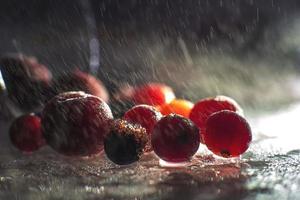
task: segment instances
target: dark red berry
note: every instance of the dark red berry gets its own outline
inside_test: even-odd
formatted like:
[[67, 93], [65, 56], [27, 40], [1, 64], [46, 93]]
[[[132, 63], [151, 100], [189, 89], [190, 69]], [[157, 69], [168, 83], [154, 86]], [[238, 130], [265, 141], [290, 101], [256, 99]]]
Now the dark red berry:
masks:
[[170, 87], [163, 84], [155, 83], [149, 83], [142, 86], [136, 88], [133, 93], [133, 101], [137, 104], [145, 104], [155, 106], [166, 104], [170, 103], [175, 97], [175, 95], [173, 91]]
[[206, 122], [209, 116], [216, 112], [224, 110], [228, 110], [240, 113], [240, 114], [243, 112], [239, 105], [232, 99], [228, 97], [224, 96], [218, 96], [214, 98], [208, 98], [201, 100], [195, 104], [189, 116], [190, 119], [198, 126], [201, 131], [200, 138], [202, 143], [205, 143], [204, 136], [206, 133]]
[[144, 150], [145, 146], [148, 141], [148, 137], [145, 129], [138, 125], [131, 124], [124, 120], [116, 120], [113, 124], [110, 133], [106, 135], [104, 143], [104, 149], [107, 157], [113, 162], [119, 165], [127, 165], [135, 162], [139, 160]]
[[9, 133], [12, 144], [20, 150], [24, 152], [33, 152], [37, 150], [45, 144], [41, 129], [41, 118], [33, 114], [28, 114], [30, 115], [25, 115], [18, 118], [13, 122], [10, 128]]
[[193, 122], [179, 115], [174, 114], [170, 114], [162, 118], [155, 126], [153, 130], [152, 135], [151, 141], [154, 152], [163, 160], [170, 162], [182, 162], [189, 161], [191, 157], [195, 154], [198, 149], [200, 141], [198, 128], [193, 124]]
[[55, 150], [65, 155], [76, 156], [87, 156], [96, 154], [103, 150], [103, 143], [104, 137], [109, 131], [110, 127], [110, 123], [113, 118], [110, 108], [105, 102], [98, 97], [81, 92], [67, 92], [58, 95], [48, 102], [43, 111], [42, 116], [42, 127], [43, 133], [48, 144]]
[[211, 151], [217, 155], [228, 158], [229, 157], [234, 157], [238, 156], [242, 154], [247, 150], [252, 139], [252, 135], [250, 127], [246, 120], [241, 116], [234, 112], [225, 110], [225, 111], [216, 112], [208, 118], [206, 126], [206, 133], [204, 137], [206, 145]]
[[151, 106], [145, 105], [138, 105], [133, 107], [125, 113], [123, 118], [128, 121], [132, 123], [139, 124], [146, 129], [148, 135], [150, 135], [151, 134], [155, 124], [160, 120], [162, 116], [160, 112], [155, 108]]
[[38, 62], [35, 58], [27, 57], [23, 55], [16, 55], [14, 56], [9, 56], [1, 58], [0, 63], [0, 68], [10, 100], [15, 104], [22, 110], [30, 111], [38, 106], [42, 105], [45, 100], [45, 94], [49, 87], [50, 83], [52, 79], [52, 75], [50, 71], [43, 65]]
[[65, 75], [59, 78], [54, 85], [54, 90], [56, 90], [56, 93], [59, 93], [71, 91], [83, 91], [89, 94], [100, 97], [103, 101], [108, 102], [109, 100], [109, 96], [107, 91], [103, 83], [98, 79], [92, 75], [79, 70], [80, 69], [76, 69], [75, 71], [70, 74]]

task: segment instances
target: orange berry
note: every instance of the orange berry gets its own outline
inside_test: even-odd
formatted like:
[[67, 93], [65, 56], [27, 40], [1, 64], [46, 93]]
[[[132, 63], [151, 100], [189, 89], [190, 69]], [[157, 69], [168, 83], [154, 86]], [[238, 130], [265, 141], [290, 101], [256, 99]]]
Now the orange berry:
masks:
[[174, 99], [174, 100], [169, 103], [170, 104], [165, 104], [159, 107], [160, 112], [164, 115], [167, 115], [172, 113], [181, 115], [184, 117], [188, 118], [191, 111], [194, 105], [193, 103], [187, 100], [179, 99]]

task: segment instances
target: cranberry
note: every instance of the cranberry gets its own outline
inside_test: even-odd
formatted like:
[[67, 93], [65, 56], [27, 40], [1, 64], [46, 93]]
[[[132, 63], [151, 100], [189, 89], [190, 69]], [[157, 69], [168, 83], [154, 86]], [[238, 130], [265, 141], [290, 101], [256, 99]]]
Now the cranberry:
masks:
[[110, 108], [105, 102], [98, 97], [81, 92], [67, 92], [58, 95], [48, 102], [43, 111], [42, 116], [42, 127], [43, 133], [48, 144], [55, 150], [65, 155], [76, 156], [87, 156], [96, 154], [103, 150], [103, 142], [105, 134], [109, 133], [110, 122], [113, 118]]
[[142, 154], [146, 144], [148, 140], [148, 136], [147, 135], [146, 130], [139, 125], [135, 125], [131, 124], [124, 120], [116, 120], [113, 124], [110, 133], [106, 135], [104, 143], [104, 149], [107, 157], [113, 162], [119, 165], [126, 165], [130, 164], [139, 160]]
[[180, 99], [173, 99], [169, 104], [165, 104], [159, 107], [160, 112], [164, 115], [167, 115], [172, 113], [181, 115], [187, 118], [188, 118], [192, 108], [193, 108], [194, 104], [191, 102], [186, 100]]
[[3, 57], [0, 61], [0, 70], [2, 74], [8, 94], [8, 96], [12, 102], [18, 106], [22, 110], [30, 111], [38, 106], [42, 105], [46, 97], [45, 93], [49, 87], [52, 77], [51, 72], [43, 65], [39, 63], [35, 58], [27, 57], [20, 55], [12, 56]]
[[33, 152], [37, 150], [45, 144], [45, 143], [41, 130], [41, 118], [33, 114], [29, 114], [20, 117], [15, 120], [12, 124], [10, 128], [9, 133], [12, 144], [20, 150], [24, 152]]
[[70, 74], [68, 74], [59, 78], [54, 85], [54, 89], [56, 90], [56, 94], [57, 93], [72, 91], [83, 91], [89, 94], [100, 97], [100, 98], [106, 102], [110, 101], [109, 100], [109, 96], [107, 91], [103, 83], [95, 77], [92, 75], [79, 70], [80, 69], [76, 69], [75, 71]]
[[198, 126], [201, 131], [200, 138], [201, 136], [201, 142], [205, 144], [205, 140], [203, 136], [206, 134], [206, 122], [209, 116], [214, 113], [223, 110], [228, 110], [240, 113], [242, 113], [242, 110], [238, 104], [232, 99], [228, 97], [224, 96], [218, 96], [214, 98], [208, 98], [201, 100], [195, 104], [195, 105], [191, 111], [189, 118]]
[[148, 84], [138, 87], [137, 87], [133, 93], [133, 101], [137, 104], [145, 104], [155, 106], [170, 103], [175, 97], [173, 90], [169, 87], [163, 84], [155, 83], [148, 83]]
[[198, 149], [200, 141], [198, 128], [190, 120], [178, 115], [174, 114], [170, 114], [170, 115], [163, 117], [155, 126], [153, 130], [152, 135], [151, 141], [154, 152], [163, 160], [170, 162], [182, 162], [189, 161], [191, 157], [195, 154]]
[[224, 110], [224, 111], [217, 112], [210, 116], [207, 121], [206, 128], [206, 133], [204, 137], [206, 145], [211, 151], [217, 155], [224, 157], [235, 157], [240, 155], [247, 150], [252, 139], [252, 135], [250, 127], [246, 120], [241, 116], [231, 111]]

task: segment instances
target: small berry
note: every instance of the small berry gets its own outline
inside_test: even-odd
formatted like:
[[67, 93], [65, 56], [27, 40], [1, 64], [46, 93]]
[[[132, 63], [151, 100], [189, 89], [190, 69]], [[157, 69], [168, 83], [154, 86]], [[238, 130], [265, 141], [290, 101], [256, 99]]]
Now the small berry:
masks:
[[243, 112], [239, 105], [232, 99], [228, 97], [224, 96], [218, 96], [214, 98], [208, 98], [201, 100], [195, 104], [192, 110], [191, 111], [189, 118], [198, 126], [201, 131], [200, 138], [202, 143], [205, 143], [204, 136], [206, 133], [206, 122], [208, 118], [211, 115], [216, 112], [224, 110], [228, 110], [236, 112], [242, 114]]
[[173, 91], [170, 87], [163, 84], [155, 83], [149, 83], [142, 86], [136, 88], [133, 93], [133, 101], [137, 104], [145, 104], [153, 106], [156, 106], [166, 104], [171, 102], [175, 97], [175, 95]]
[[110, 132], [106, 136], [104, 142], [104, 149], [107, 157], [113, 162], [119, 165], [127, 165], [135, 162], [139, 160], [144, 150], [146, 144], [148, 140], [148, 136], [147, 135], [146, 130], [139, 125], [135, 125], [131, 124], [124, 120], [116, 120], [113, 124]]
[[183, 116], [187, 118], [188, 118], [192, 109], [194, 105], [192, 102], [186, 100], [180, 99], [173, 99], [169, 104], [165, 104], [159, 107], [160, 112], [164, 115], [167, 115], [172, 113], [174, 114], [178, 114]]
[[247, 150], [252, 139], [252, 135], [250, 127], [246, 120], [241, 116], [231, 111], [224, 110], [224, 111], [217, 112], [210, 116], [207, 121], [206, 128], [206, 133], [204, 137], [206, 145], [211, 151], [217, 155], [228, 158], [229, 157], [236, 157], [242, 154]]
[[98, 97], [81, 92], [67, 92], [58, 95], [48, 102], [42, 113], [42, 130], [47, 143], [55, 150], [65, 155], [76, 156], [87, 156], [96, 154], [103, 150], [103, 143], [104, 137], [109, 131], [111, 121], [113, 118], [110, 108], [105, 102]]
[[170, 162], [182, 162], [189, 161], [191, 157], [195, 154], [198, 149], [200, 141], [198, 128], [193, 124], [190, 120], [183, 117], [175, 114], [171, 114], [162, 118], [155, 126], [151, 136], [152, 136], [151, 141], [154, 152], [163, 160]]
[[45, 143], [41, 130], [41, 118], [33, 114], [27, 114], [29, 115], [24, 115], [16, 119], [12, 124], [9, 131], [10, 139], [13, 145], [23, 152], [27, 152], [28, 153], [33, 152], [37, 150], [45, 144]]

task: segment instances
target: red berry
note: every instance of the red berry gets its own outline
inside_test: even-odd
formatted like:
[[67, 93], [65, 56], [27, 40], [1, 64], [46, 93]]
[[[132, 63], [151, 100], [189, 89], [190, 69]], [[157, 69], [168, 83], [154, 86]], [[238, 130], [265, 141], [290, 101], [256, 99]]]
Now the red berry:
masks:
[[216, 112], [224, 110], [228, 110], [240, 113], [241, 114], [243, 112], [239, 105], [232, 99], [228, 97], [224, 96], [218, 96], [214, 98], [208, 98], [201, 100], [195, 104], [192, 110], [191, 111], [189, 118], [198, 126], [201, 131], [200, 137], [202, 143], [205, 143], [204, 135], [206, 134], [206, 122], [210, 115], [211, 115]]
[[160, 112], [155, 109], [154, 107], [146, 105], [137, 105], [132, 108], [125, 113], [123, 118], [128, 121], [132, 123], [139, 124], [146, 129], [148, 135], [150, 135], [151, 134], [155, 124], [159, 121], [162, 116]]
[[204, 137], [206, 145], [211, 151], [217, 155], [224, 157], [234, 157], [238, 156], [242, 154], [247, 150], [252, 139], [252, 135], [250, 127], [246, 120], [242, 117], [234, 112], [225, 110], [215, 113], [208, 118], [206, 126], [206, 133]]
[[190, 120], [183, 117], [179, 115], [174, 114], [170, 114], [170, 115], [163, 117], [155, 126], [153, 130], [152, 135], [151, 141], [154, 152], [163, 160], [170, 162], [182, 162], [189, 161], [191, 157], [195, 154], [198, 149], [200, 141], [199, 136], [199, 131], [197, 127]]
[[163, 84], [155, 83], [149, 83], [147, 84], [139, 87], [134, 90], [133, 95], [133, 101], [137, 104], [145, 104], [155, 106], [170, 103], [175, 97], [173, 90], [169, 87]]
[[20, 117], [15, 120], [11, 126], [9, 131], [10, 137], [12, 144], [20, 150], [24, 152], [33, 152], [37, 150], [45, 144], [45, 143], [41, 130], [41, 118], [33, 114], [29, 114], [31, 115], [25, 115]]
[[110, 127], [110, 123], [113, 118], [110, 108], [105, 102], [98, 97], [81, 92], [67, 92], [58, 95], [48, 102], [43, 111], [42, 116], [42, 127], [43, 133], [47, 142], [52, 148], [60, 153], [67, 155], [82, 156], [87, 156], [98, 153], [103, 150], [103, 143], [104, 137], [109, 131]]
[[145, 146], [148, 141], [148, 136], [145, 129], [139, 125], [135, 125], [131, 124], [124, 120], [116, 120], [113, 124], [110, 132], [106, 135], [104, 143], [104, 149], [107, 157], [112, 161], [117, 164], [122, 165], [126, 165], [130, 164], [139, 160], [144, 150]]
[[71, 91], [83, 91], [89, 94], [100, 97], [100, 98], [106, 102], [110, 101], [109, 100], [109, 96], [107, 91], [103, 83], [95, 77], [92, 75], [79, 70], [80, 69], [76, 69], [75, 71], [70, 74], [68, 74], [59, 78], [58, 80], [54, 85], [54, 90], [56, 90], [56, 93], [59, 93]]

